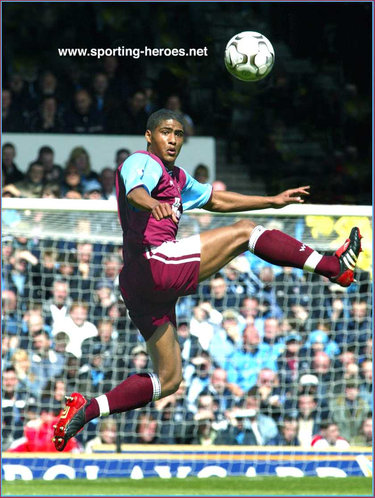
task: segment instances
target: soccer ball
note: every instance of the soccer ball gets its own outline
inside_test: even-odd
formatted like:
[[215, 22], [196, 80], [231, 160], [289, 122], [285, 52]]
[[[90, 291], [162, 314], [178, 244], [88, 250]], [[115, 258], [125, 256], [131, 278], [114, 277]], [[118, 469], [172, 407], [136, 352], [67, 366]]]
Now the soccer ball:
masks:
[[260, 33], [253, 31], [246, 31], [235, 35], [229, 41], [226, 47], [224, 57], [225, 65], [229, 73], [240, 80], [252, 82], [259, 81], [269, 74], [273, 66], [275, 58], [274, 48], [268, 39]]

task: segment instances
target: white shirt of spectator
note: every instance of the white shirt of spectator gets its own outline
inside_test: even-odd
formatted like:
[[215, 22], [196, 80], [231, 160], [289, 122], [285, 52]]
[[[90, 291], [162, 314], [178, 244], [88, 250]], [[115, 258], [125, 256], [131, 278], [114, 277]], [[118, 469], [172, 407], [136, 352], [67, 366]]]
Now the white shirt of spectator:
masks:
[[69, 342], [66, 349], [66, 352], [71, 353], [78, 358], [81, 358], [82, 354], [81, 347], [83, 341], [88, 338], [97, 336], [98, 332], [97, 328], [92, 322], [85, 321], [82, 326], [77, 326], [74, 322], [70, 316], [68, 316], [60, 323], [58, 328], [54, 327], [52, 333], [54, 337], [58, 332], [64, 331], [69, 337]]
[[312, 447], [317, 450], [328, 449], [332, 448], [341, 449], [346, 449], [350, 447], [350, 445], [348, 441], [341, 437], [339, 437], [336, 441], [334, 445], [331, 445], [328, 441], [328, 440], [322, 437], [321, 439], [318, 439], [311, 444]]

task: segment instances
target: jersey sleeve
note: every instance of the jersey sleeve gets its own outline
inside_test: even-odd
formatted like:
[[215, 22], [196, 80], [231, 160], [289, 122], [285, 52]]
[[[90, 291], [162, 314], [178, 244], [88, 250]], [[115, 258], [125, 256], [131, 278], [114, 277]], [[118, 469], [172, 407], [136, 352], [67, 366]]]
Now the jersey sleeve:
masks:
[[152, 158], [146, 154], [136, 153], [130, 156], [124, 163], [121, 169], [121, 176], [124, 182], [126, 194], [127, 194], [135, 188], [141, 186], [143, 186], [151, 195], [152, 190], [156, 187], [162, 175], [162, 167]]
[[196, 208], [201, 208], [208, 202], [211, 197], [212, 193], [212, 186], [209, 184], [203, 184], [194, 179], [190, 174], [183, 170], [186, 176], [186, 181], [184, 186], [181, 192], [183, 207], [184, 211]]

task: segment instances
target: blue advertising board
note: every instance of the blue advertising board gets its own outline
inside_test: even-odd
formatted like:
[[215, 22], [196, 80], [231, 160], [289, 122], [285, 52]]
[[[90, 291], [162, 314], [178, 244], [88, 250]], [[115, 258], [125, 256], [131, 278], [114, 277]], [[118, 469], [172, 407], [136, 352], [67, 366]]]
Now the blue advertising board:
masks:
[[200, 446], [152, 446], [130, 445], [121, 453], [102, 451], [90, 454], [30, 453], [2, 453], [2, 478], [8, 481], [18, 479], [28, 480], [37, 479], [51, 480], [63, 478], [73, 479], [78, 478], [95, 479], [121, 477], [139, 479], [150, 477], [159, 477], [164, 478], [175, 477], [184, 478], [188, 476], [208, 477], [213, 476], [246, 476], [250, 477], [267, 475], [276, 476], [317, 476], [321, 477], [372, 476], [372, 454], [370, 448], [359, 448], [336, 451], [332, 450], [322, 451], [305, 451], [297, 448], [255, 447], [216, 447], [212, 449], [204, 449]]

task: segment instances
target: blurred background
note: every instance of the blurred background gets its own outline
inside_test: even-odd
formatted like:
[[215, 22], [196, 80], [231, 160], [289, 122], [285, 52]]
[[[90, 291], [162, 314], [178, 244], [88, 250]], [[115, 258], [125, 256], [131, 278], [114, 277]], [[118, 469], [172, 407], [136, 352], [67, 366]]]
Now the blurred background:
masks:
[[[310, 3], [241, 2], [171, 3], [4, 3], [3, 8], [3, 65], [2, 120], [3, 132], [41, 133], [142, 134], [148, 114], [161, 106], [179, 110], [184, 114], [190, 135], [215, 137], [216, 141], [216, 179], [221, 180], [228, 189], [251, 193], [275, 193], [281, 189], [302, 184], [312, 184], [312, 203], [371, 204], [371, 159], [372, 31], [370, 2]], [[273, 71], [265, 80], [252, 84], [237, 81], [226, 72], [223, 61], [224, 46], [234, 34], [246, 30], [259, 31], [269, 38], [275, 47], [276, 59]], [[104, 57], [99, 60], [88, 57], [58, 57], [57, 48], [82, 47], [114, 48], [120, 46], [131, 47], [208, 48], [208, 57]], [[5, 175], [3, 163], [3, 184], [15, 183]], [[67, 150], [66, 163], [59, 165], [64, 169], [70, 161]], [[30, 164], [17, 164], [25, 172]], [[53, 147], [53, 139], [44, 145]]]

